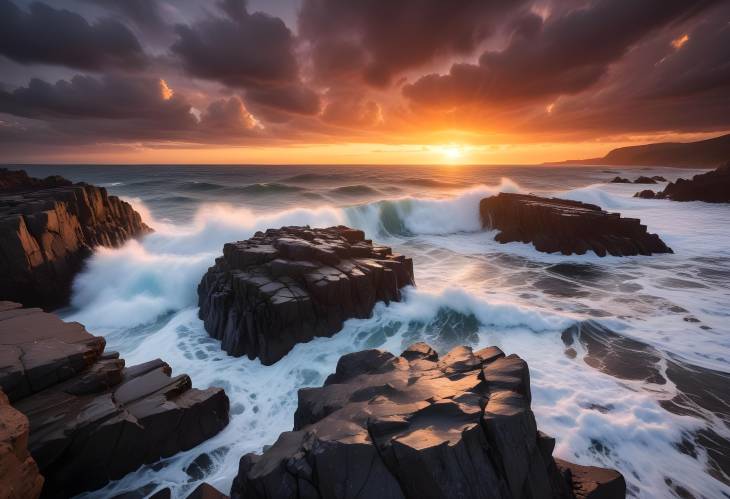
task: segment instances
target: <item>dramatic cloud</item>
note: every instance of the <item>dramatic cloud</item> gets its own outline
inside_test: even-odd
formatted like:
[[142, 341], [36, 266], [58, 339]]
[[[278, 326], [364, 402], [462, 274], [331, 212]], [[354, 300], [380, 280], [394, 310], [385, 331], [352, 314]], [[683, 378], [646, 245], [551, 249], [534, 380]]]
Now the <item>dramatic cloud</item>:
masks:
[[600, 0], [584, 7], [570, 10], [559, 16], [550, 16], [545, 21], [535, 13], [526, 14], [517, 22], [509, 44], [503, 51], [484, 51], [477, 64], [454, 64], [447, 75], [430, 74], [404, 88], [404, 95], [414, 103], [427, 106], [447, 107], [477, 103], [502, 103], [506, 101], [539, 99], [564, 94], [575, 94], [592, 86], [606, 73], [610, 65], [620, 59], [640, 39], [661, 26], [678, 21], [696, 12], [710, 2], [679, 0]]
[[187, 72], [200, 78], [215, 80], [232, 87], [242, 87], [287, 84], [298, 77], [298, 67], [294, 52], [293, 37], [291, 32], [281, 20], [262, 13], [249, 14], [246, 10], [244, 2], [229, 1], [225, 3], [227, 17], [210, 17], [191, 26], [181, 25], [176, 27], [179, 38], [172, 47], [172, 51], [180, 57]]
[[388, 2], [369, 0], [346, 2], [335, 0], [304, 0], [299, 19], [299, 35], [311, 44], [314, 67], [318, 77], [327, 80], [356, 74], [372, 85], [385, 85], [391, 82], [393, 76], [406, 69], [417, 67], [437, 57], [458, 54], [469, 54], [494, 31], [496, 25], [508, 13], [519, 8], [525, 2], [519, 1], [464, 0], [455, 2], [436, 0], [404, 0]]
[[730, 129], [730, 4], [716, 0], [415, 0], [292, 0], [288, 2], [229, 0], [55, 0], [46, 4], [27, 0], [0, 0], [0, 138], [5, 152], [80, 145], [116, 148], [150, 148], [264, 146], [362, 144], [433, 144], [457, 142], [477, 146], [506, 143], [615, 142], [647, 135], [673, 139], [682, 134], [720, 134]]
[[91, 24], [78, 14], [67, 10], [59, 10], [42, 3], [32, 3], [26, 13], [9, 0], [0, 0], [0, 54], [20, 63], [41, 63], [62, 65], [74, 68], [95, 70], [112, 67], [133, 68], [141, 67], [145, 61], [145, 56], [139, 41], [129, 29], [119, 22], [111, 19], [103, 19]]

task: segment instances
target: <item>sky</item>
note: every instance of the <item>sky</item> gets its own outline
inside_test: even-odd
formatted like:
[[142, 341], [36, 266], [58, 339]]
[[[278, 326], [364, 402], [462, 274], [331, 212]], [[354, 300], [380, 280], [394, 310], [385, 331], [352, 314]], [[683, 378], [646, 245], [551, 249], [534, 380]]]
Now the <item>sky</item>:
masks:
[[614, 147], [660, 141], [692, 141], [721, 135], [730, 131], [730, 2], [718, 0], [357, 0], [229, 0], [217, 1], [167, 0], [58, 0], [43, 2], [0, 0], [0, 163], [130, 163], [415, 164], [436, 163], [519, 164], [601, 156]]

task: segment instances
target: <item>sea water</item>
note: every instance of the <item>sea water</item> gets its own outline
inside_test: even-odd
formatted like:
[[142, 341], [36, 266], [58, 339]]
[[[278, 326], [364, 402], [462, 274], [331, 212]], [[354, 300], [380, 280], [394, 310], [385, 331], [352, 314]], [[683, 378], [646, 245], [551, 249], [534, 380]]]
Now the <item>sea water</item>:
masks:
[[[107, 337], [107, 350], [117, 350], [129, 365], [160, 357], [170, 364], [174, 374], [189, 373], [195, 387], [223, 386], [231, 401], [231, 423], [217, 436], [191, 450], [138, 470], [86, 497], [109, 497], [136, 490], [140, 497], [169, 486], [175, 497], [183, 497], [203, 480], [228, 493], [241, 456], [272, 444], [281, 432], [292, 429], [298, 388], [321, 385], [342, 354], [367, 348], [383, 348], [397, 354], [413, 341], [427, 341], [443, 354], [455, 345], [496, 346], [527, 359], [531, 372], [533, 407], [540, 429], [558, 439], [554, 455], [578, 463], [618, 468], [627, 479], [630, 495], [638, 497], [670, 497], [686, 492], [697, 497], [730, 497], [730, 480], [701, 445], [689, 452], [680, 442], [700, 430], [711, 429], [724, 440], [730, 437], [726, 424], [709, 415], [668, 413], [659, 403], [677, 396], [677, 386], [617, 378], [586, 365], [580, 347], [577, 358], [567, 357], [560, 332], [579, 321], [591, 319], [622, 335], [657, 349], [663, 357], [701, 368], [730, 373], [730, 206], [637, 199], [631, 195], [647, 186], [607, 183], [614, 176], [661, 175], [671, 180], [698, 172], [664, 168], [486, 166], [482, 167], [352, 166], [58, 166], [26, 167], [33, 176], [55, 174], [100, 185], [131, 202], [155, 233], [116, 249], [98, 248], [74, 283], [72, 306], [62, 312], [65, 319], [81, 321], [91, 333]], [[344, 224], [363, 229], [369, 237], [413, 258], [417, 287], [406, 289], [403, 302], [377, 305], [370, 319], [349, 320], [338, 334], [298, 345], [274, 366], [263, 366], [259, 361], [228, 356], [205, 331], [197, 315], [197, 283], [228, 241], [245, 239], [258, 230], [295, 224], [319, 227]], [[530, 244], [494, 242], [495, 233], [482, 230], [478, 212], [479, 199], [502, 191], [550, 195], [593, 203], [623, 216], [639, 218], [674, 250], [674, 254], [628, 257], [567, 256], [539, 253]], [[185, 470], [204, 452], [213, 463], [191, 478]]]

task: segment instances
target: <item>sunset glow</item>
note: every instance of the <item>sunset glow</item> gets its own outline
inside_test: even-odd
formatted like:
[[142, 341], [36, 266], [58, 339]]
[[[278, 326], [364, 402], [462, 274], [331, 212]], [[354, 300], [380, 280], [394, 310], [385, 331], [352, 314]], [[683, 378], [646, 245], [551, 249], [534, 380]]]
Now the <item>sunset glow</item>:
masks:
[[[640, 1], [612, 5], [599, 0], [580, 7], [553, 2], [457, 2], [454, 6], [408, 0], [375, 7], [377, 3], [324, 1], [278, 2], [228, 0], [202, 8], [194, 2], [151, 0], [137, 10], [129, 3], [64, 0], [33, 8], [29, 0], [5, 0], [0, 6], [0, 27], [14, 37], [0, 45], [0, 138], [5, 162], [264, 163], [452, 164], [533, 163], [599, 157], [616, 147], [663, 141], [691, 141], [720, 135], [730, 130], [730, 102], [722, 57], [704, 57], [730, 44], [727, 3], [694, 8], [692, 2], [660, 3], [643, 8]], [[614, 17], [633, 21], [619, 30], [606, 27]], [[83, 40], [83, 50], [69, 44], [69, 40]], [[32, 33], [47, 33], [34, 40]]]

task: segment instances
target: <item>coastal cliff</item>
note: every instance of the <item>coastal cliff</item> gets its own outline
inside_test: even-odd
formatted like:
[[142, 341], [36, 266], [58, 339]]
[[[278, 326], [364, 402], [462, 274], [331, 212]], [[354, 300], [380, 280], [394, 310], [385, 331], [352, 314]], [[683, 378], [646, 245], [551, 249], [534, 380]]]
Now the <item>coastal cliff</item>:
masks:
[[50, 310], [68, 303], [73, 278], [95, 246], [119, 247], [130, 239], [152, 231], [143, 222], [140, 215], [128, 203], [108, 194], [105, 188], [81, 183], [74, 184], [58, 175], [41, 179], [30, 177], [24, 172], [0, 169], [0, 274], [4, 277], [0, 283], [0, 299], [19, 302], [26, 306], [39, 306]]

